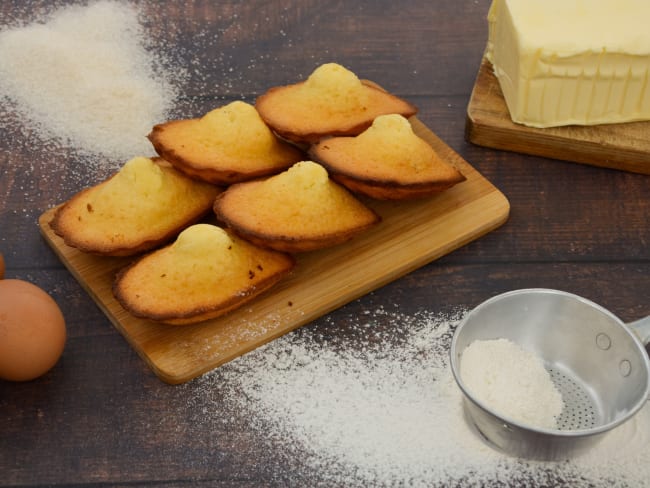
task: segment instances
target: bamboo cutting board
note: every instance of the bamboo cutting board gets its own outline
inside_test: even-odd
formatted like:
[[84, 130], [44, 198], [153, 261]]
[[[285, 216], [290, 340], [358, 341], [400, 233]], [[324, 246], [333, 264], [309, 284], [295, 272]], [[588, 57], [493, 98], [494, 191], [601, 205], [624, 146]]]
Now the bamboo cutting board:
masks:
[[484, 57], [482, 61], [468, 106], [466, 125], [466, 137], [470, 142], [482, 146], [534, 155], [645, 174], [650, 174], [650, 122], [640, 122], [591, 126], [573, 126], [538, 129], [513, 123], [511, 119], [497, 79], [493, 73], [491, 63]]
[[52, 231], [49, 225], [55, 210], [51, 209], [40, 216], [39, 223], [43, 236], [71, 272], [121, 333], [161, 380], [173, 384], [185, 382], [315, 319], [479, 237], [503, 224], [509, 216], [509, 204], [505, 196], [421, 123], [416, 117], [412, 121], [415, 132], [429, 142], [443, 158], [455, 166], [466, 176], [467, 180], [434, 197], [419, 201], [398, 203], [374, 202], [370, 204], [384, 219], [380, 224], [357, 238], [336, 247], [297, 256], [297, 265], [291, 276], [251, 303], [227, 315], [200, 324], [185, 326], [169, 326], [138, 319], [125, 312], [113, 297], [111, 287], [114, 273], [128, 262], [130, 258], [108, 258], [85, 254], [65, 245]]

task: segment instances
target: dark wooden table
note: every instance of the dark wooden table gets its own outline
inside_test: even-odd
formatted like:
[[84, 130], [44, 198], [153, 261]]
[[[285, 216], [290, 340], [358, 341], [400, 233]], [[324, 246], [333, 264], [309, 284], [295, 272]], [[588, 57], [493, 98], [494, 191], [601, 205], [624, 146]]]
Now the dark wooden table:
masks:
[[[523, 287], [549, 287], [567, 290], [598, 302], [626, 321], [650, 314], [648, 299], [650, 288], [650, 180], [647, 176], [499, 151], [473, 145], [464, 138], [465, 112], [486, 42], [488, 0], [473, 0], [318, 2], [313, 0], [248, 2], [194, 0], [137, 2], [150, 17], [144, 22], [155, 40], [162, 40], [180, 59], [193, 57], [212, 71], [191, 70], [183, 103], [205, 110], [239, 98], [251, 101], [268, 87], [300, 80], [321, 63], [335, 61], [419, 106], [419, 118], [508, 197], [512, 207], [508, 222], [495, 231], [300, 329], [297, 333], [318, 336], [338, 333], [330, 324], [340, 318], [364, 314], [383, 303], [406, 314], [467, 309], [500, 292]], [[0, 382], [0, 486], [313, 486], [322, 476], [284, 464], [278, 452], [266, 452], [247, 423], [224, 405], [223, 410], [233, 421], [205, 428], [196, 419], [217, 414], [220, 407], [211, 402], [212, 413], [201, 400], [204, 386], [197, 380], [178, 387], [165, 384], [154, 375], [55, 256], [41, 236], [36, 221], [42, 212], [67, 196], [99, 178], [91, 169], [71, 184], [63, 168], [55, 175], [33, 162], [43, 160], [39, 139], [26, 128], [18, 127], [0, 136], [0, 250], [7, 261], [7, 277], [26, 279], [46, 289], [58, 301], [66, 318], [69, 336], [62, 360], [46, 376], [28, 383]], [[29, 11], [19, 0], [5, 0], [0, 7], [0, 23], [4, 25]], [[76, 157], [64, 148], [47, 156], [61, 161]], [[54, 3], [34, 1], [30, 16]], [[516, 482], [507, 478], [499, 481], [504, 485]]]

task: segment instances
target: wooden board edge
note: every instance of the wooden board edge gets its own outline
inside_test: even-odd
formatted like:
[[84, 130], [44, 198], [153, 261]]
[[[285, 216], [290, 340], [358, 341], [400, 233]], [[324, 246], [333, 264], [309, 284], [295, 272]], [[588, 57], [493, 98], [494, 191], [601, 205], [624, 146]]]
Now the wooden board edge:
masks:
[[61, 251], [55, 239], [63, 240], [51, 230], [50, 223], [57, 208], [56, 206], [43, 212], [38, 219], [39, 230], [41, 235], [52, 250], [64, 266], [88, 295], [99, 309], [131, 347], [152, 371], [161, 379], [166, 382], [175, 381], [173, 376], [166, 379], [166, 373], [160, 370], [156, 364], [132, 341], [130, 337], [123, 328], [121, 323], [117, 320], [91, 287], [87, 285], [85, 281], [74, 266], [68, 261]]

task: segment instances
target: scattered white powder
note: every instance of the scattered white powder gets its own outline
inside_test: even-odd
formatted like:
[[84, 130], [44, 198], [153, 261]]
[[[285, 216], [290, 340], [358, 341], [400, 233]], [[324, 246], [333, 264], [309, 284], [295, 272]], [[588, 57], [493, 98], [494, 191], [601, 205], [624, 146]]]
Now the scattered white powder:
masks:
[[[23, 183], [14, 183], [12, 191], [21, 192], [23, 207], [16, 212], [30, 213], [32, 222], [43, 208], [30, 209], [33, 202], [42, 205], [43, 198], [55, 205], [80, 189], [107, 178], [133, 156], [155, 154], [146, 137], [154, 124], [175, 118], [196, 117], [235, 99], [254, 101], [259, 73], [290, 68], [276, 52], [251, 52], [249, 59], [243, 56], [239, 35], [249, 37], [252, 26], [242, 24], [236, 12], [226, 9], [215, 18], [174, 20], [156, 2], [147, 0], [135, 2], [102, 0], [61, 7], [62, 2], [46, 2], [38, 8], [30, 3], [17, 3], [0, 22], [0, 127], [5, 141], [0, 153], [10, 164], [0, 166], [0, 179], [10, 179], [19, 174]], [[200, 8], [191, 0], [182, 3], [186, 9]], [[295, 15], [289, 6], [282, 8], [283, 15]], [[252, 25], [255, 30], [265, 29], [268, 23]], [[332, 55], [325, 49], [322, 54], [328, 61]], [[45, 183], [43, 174], [51, 174], [52, 178]]]
[[196, 428], [204, 432], [212, 421], [227, 432], [227, 423], [247, 422], [256, 436], [252, 442], [269, 452], [273, 480], [285, 486], [344, 486], [348, 487], [415, 486], [539, 486], [637, 487], [650, 480], [650, 466], [644, 453], [650, 441], [650, 406], [646, 407], [631, 420], [615, 430], [585, 456], [564, 462], [549, 463], [521, 460], [506, 456], [487, 445], [465, 418], [462, 406], [462, 393], [455, 383], [449, 367], [449, 348], [454, 329], [462, 317], [462, 313], [450, 317], [425, 313], [409, 316], [379, 310], [360, 317], [328, 317], [276, 340], [182, 387], [179, 395], [191, 395], [192, 410], [202, 412], [203, 417], [196, 420]]
[[102, 1], [86, 6], [71, 6], [60, 9], [42, 22], [4, 29], [0, 34], [0, 92], [11, 109], [19, 113], [43, 140], [56, 139], [81, 154], [102, 155], [118, 165], [135, 156], [152, 154], [151, 146], [146, 137], [154, 124], [166, 120], [176, 96], [175, 88], [163, 77], [160, 62], [147, 47], [147, 36], [139, 22], [137, 9], [127, 4], [109, 1]]
[[[527, 462], [506, 457], [486, 445], [463, 417], [461, 393], [453, 381], [448, 362], [450, 338], [460, 318], [423, 314], [408, 316], [378, 310], [360, 317], [333, 314], [283, 337], [174, 390], [184, 402], [189, 396], [199, 440], [206, 428], [236, 425], [238, 431], [251, 430], [251, 446], [260, 444], [274, 450], [267, 463], [278, 486], [554, 486], [635, 487], [649, 484], [650, 470], [646, 452], [650, 443], [650, 406], [646, 406], [635, 417], [612, 432], [586, 456], [564, 463]], [[132, 4], [104, 1], [57, 10], [45, 20], [20, 26], [3, 26], [0, 35], [0, 126], [10, 134], [7, 142], [32, 157], [35, 165], [64, 164], [66, 179], [57, 183], [77, 190], [81, 181], [96, 178], [86, 165], [110, 158], [115, 166], [150, 147], [144, 138], [151, 125], [167, 119], [166, 111], [175, 100], [179, 116], [197, 116], [212, 109], [220, 99], [247, 98], [256, 87], [248, 71], [291, 69], [280, 55], [262, 52], [243, 60], [237, 47], [237, 35], [249, 34], [251, 26], [242, 26], [233, 15], [216, 34], [212, 23], [194, 25], [192, 43], [174, 43], [174, 38], [183, 32], [167, 19], [156, 19], [156, 7], [148, 8], [148, 25], [165, 24], [166, 39], [153, 39], [137, 21], [140, 14]], [[139, 93], [146, 87], [148, 96], [130, 106], [118, 102], [114, 108], [106, 100], [127, 92]], [[173, 100], [179, 91], [175, 85], [188, 69], [196, 94]], [[27, 201], [53, 185], [35, 179], [32, 187], [19, 188]], [[158, 57], [162, 52], [175, 55], [173, 67], [157, 68], [168, 61]], [[317, 66], [333, 57], [325, 48], [312, 65]], [[31, 17], [30, 7], [11, 12], [16, 19]], [[106, 82], [101, 93], [81, 83]], [[287, 39], [286, 48], [301, 44], [299, 39]], [[174, 74], [174, 87], [164, 73]], [[15, 44], [21, 35], [26, 46]], [[32, 56], [46, 59], [42, 66]], [[28, 210], [34, 218], [39, 209]], [[228, 44], [219, 40], [230, 35]], [[337, 333], [327, 335], [328, 326]], [[222, 450], [224, 439], [216, 440]], [[215, 99], [202, 97], [209, 92]]]
[[473, 341], [462, 353], [460, 364], [460, 376], [467, 389], [475, 398], [500, 416], [519, 422], [527, 426], [550, 429], [557, 429], [557, 421], [563, 409], [563, 402], [561, 394], [555, 386], [541, 358], [533, 352], [526, 350], [508, 339], [501, 339]]

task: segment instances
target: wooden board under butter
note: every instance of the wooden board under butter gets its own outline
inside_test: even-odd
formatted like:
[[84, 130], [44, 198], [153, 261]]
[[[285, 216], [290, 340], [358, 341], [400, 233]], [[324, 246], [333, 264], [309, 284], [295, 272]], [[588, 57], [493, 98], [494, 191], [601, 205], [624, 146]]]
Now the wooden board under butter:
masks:
[[55, 210], [51, 209], [42, 214], [39, 221], [42, 234], [65, 265], [127, 340], [161, 380], [173, 384], [188, 381], [325, 314], [444, 255], [500, 226], [508, 219], [509, 203], [505, 196], [415, 117], [411, 121], [416, 133], [429, 142], [445, 160], [454, 165], [466, 176], [467, 180], [436, 196], [418, 201], [395, 203], [374, 201], [369, 203], [382, 217], [383, 221], [373, 229], [342, 245], [297, 256], [297, 265], [292, 275], [249, 304], [225, 316], [199, 324], [186, 326], [167, 326], [135, 318], [122, 309], [112, 295], [111, 289], [114, 273], [128, 262], [131, 258], [106, 258], [83, 253], [66, 245], [52, 231], [49, 225]]
[[650, 174], [650, 122], [639, 122], [590, 126], [570, 126], [539, 129], [513, 123], [511, 119], [498, 81], [492, 70], [491, 63], [484, 57], [481, 64], [468, 106], [466, 124], [466, 137], [468, 141], [481, 146], [568, 161], [646, 174]]

